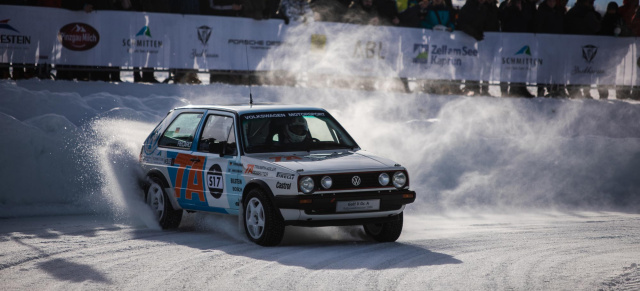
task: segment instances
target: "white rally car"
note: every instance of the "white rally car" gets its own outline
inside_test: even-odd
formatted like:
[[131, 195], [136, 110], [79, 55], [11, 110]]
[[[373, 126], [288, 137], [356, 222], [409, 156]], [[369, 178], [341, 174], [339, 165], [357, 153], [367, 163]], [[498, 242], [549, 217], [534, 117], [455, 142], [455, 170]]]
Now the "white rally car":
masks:
[[409, 177], [406, 169], [393, 161], [375, 156], [362, 150], [336, 120], [325, 110], [311, 107], [273, 105], [241, 106], [190, 106], [174, 109], [161, 121], [145, 141], [140, 154], [140, 161], [147, 178], [144, 184], [146, 201], [156, 214], [162, 228], [174, 228], [179, 226], [183, 210], [212, 212], [240, 215], [247, 236], [251, 241], [264, 246], [277, 245], [282, 239], [286, 225], [311, 226], [363, 225], [366, 233], [377, 241], [388, 242], [397, 240], [402, 231], [404, 206], [415, 201], [415, 192], [409, 189]]

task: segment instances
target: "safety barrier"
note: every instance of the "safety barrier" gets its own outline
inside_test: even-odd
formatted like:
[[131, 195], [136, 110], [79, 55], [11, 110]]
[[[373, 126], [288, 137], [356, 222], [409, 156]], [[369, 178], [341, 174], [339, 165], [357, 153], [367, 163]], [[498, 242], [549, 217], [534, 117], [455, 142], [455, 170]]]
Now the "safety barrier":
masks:
[[449, 32], [410, 28], [375, 26], [362, 26], [339, 23], [284, 24], [281, 20], [267, 20], [259, 21], [243, 18], [117, 11], [95, 11], [91, 13], [52, 8], [0, 5], [0, 63], [22, 66], [52, 64], [58, 66], [76, 66], [173, 69], [186, 69], [202, 71], [268, 71], [362, 77], [397, 77], [436, 80], [478, 80], [494, 82], [521, 82], [544, 84], [586, 84], [635, 86], [640, 84], [640, 56], [638, 52], [638, 37], [624, 38], [595, 36], [501, 33], [486, 33], [484, 40], [478, 41], [461, 32]]

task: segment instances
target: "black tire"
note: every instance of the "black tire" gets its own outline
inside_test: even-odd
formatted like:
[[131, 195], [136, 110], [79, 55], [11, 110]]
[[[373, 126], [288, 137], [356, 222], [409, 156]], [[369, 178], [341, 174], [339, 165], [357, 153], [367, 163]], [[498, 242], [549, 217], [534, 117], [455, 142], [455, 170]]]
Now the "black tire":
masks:
[[150, 207], [156, 216], [158, 222], [163, 229], [170, 229], [177, 228], [180, 224], [183, 212], [182, 209], [176, 210], [172, 206], [168, 196], [164, 189], [163, 184], [159, 178], [155, 177], [151, 177], [149, 180], [149, 184], [146, 189], [145, 194], [145, 201]]
[[395, 221], [377, 224], [371, 224], [363, 225], [366, 234], [375, 240], [379, 242], [392, 242], [396, 241], [399, 237], [402, 231], [403, 225], [403, 213], [400, 213], [398, 218], [399, 219]]
[[249, 240], [261, 246], [274, 246], [280, 243], [284, 235], [285, 226], [283, 220], [263, 190], [258, 188], [250, 190], [243, 203], [244, 225], [245, 232]]

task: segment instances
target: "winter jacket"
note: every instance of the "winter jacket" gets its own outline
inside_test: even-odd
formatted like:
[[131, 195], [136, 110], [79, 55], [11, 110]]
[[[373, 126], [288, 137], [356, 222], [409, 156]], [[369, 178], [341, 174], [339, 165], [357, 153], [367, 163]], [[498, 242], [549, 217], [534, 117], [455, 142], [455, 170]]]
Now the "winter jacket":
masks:
[[[533, 23], [536, 10], [535, 9], [535, 5], [531, 2], [527, 0], [514, 0], [509, 4], [503, 5], [503, 8], [501, 12], [502, 28], [502, 32], [533, 32], [534, 21]], [[515, 3], [517, 1], [521, 1], [521, 9], [518, 8]]]
[[535, 22], [534, 31], [537, 33], [560, 34], [564, 33], [564, 15], [562, 11], [558, 9], [549, 7], [545, 1], [539, 5], [534, 22]]
[[599, 15], [593, 8], [583, 4], [577, 3], [574, 7], [569, 10], [565, 16], [565, 33], [568, 34], [591, 35], [596, 35], [600, 30], [600, 26]]
[[485, 25], [487, 13], [487, 8], [485, 5], [481, 5], [477, 0], [467, 0], [465, 4], [461, 9], [459, 14], [457, 26], [458, 30], [460, 30], [473, 37], [478, 41], [483, 39], [484, 37], [483, 29]]
[[429, 6], [427, 9], [426, 15], [422, 22], [422, 27], [429, 29], [433, 29], [436, 25], [440, 25], [445, 26], [449, 28], [454, 29], [454, 24], [450, 16], [451, 16], [450, 10], [444, 5], [440, 6]]
[[484, 31], [496, 32], [500, 31], [499, 10], [497, 4], [495, 0], [490, 0], [483, 3], [486, 8], [486, 18], [484, 27]]

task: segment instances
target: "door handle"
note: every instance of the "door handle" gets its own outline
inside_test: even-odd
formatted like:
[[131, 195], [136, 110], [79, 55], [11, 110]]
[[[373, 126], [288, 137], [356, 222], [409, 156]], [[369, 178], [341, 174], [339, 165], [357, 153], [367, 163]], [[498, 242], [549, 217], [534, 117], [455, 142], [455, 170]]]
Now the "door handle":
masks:
[[190, 161], [192, 162], [196, 162], [194, 163], [200, 162], [200, 159], [198, 158], [191, 158]]

